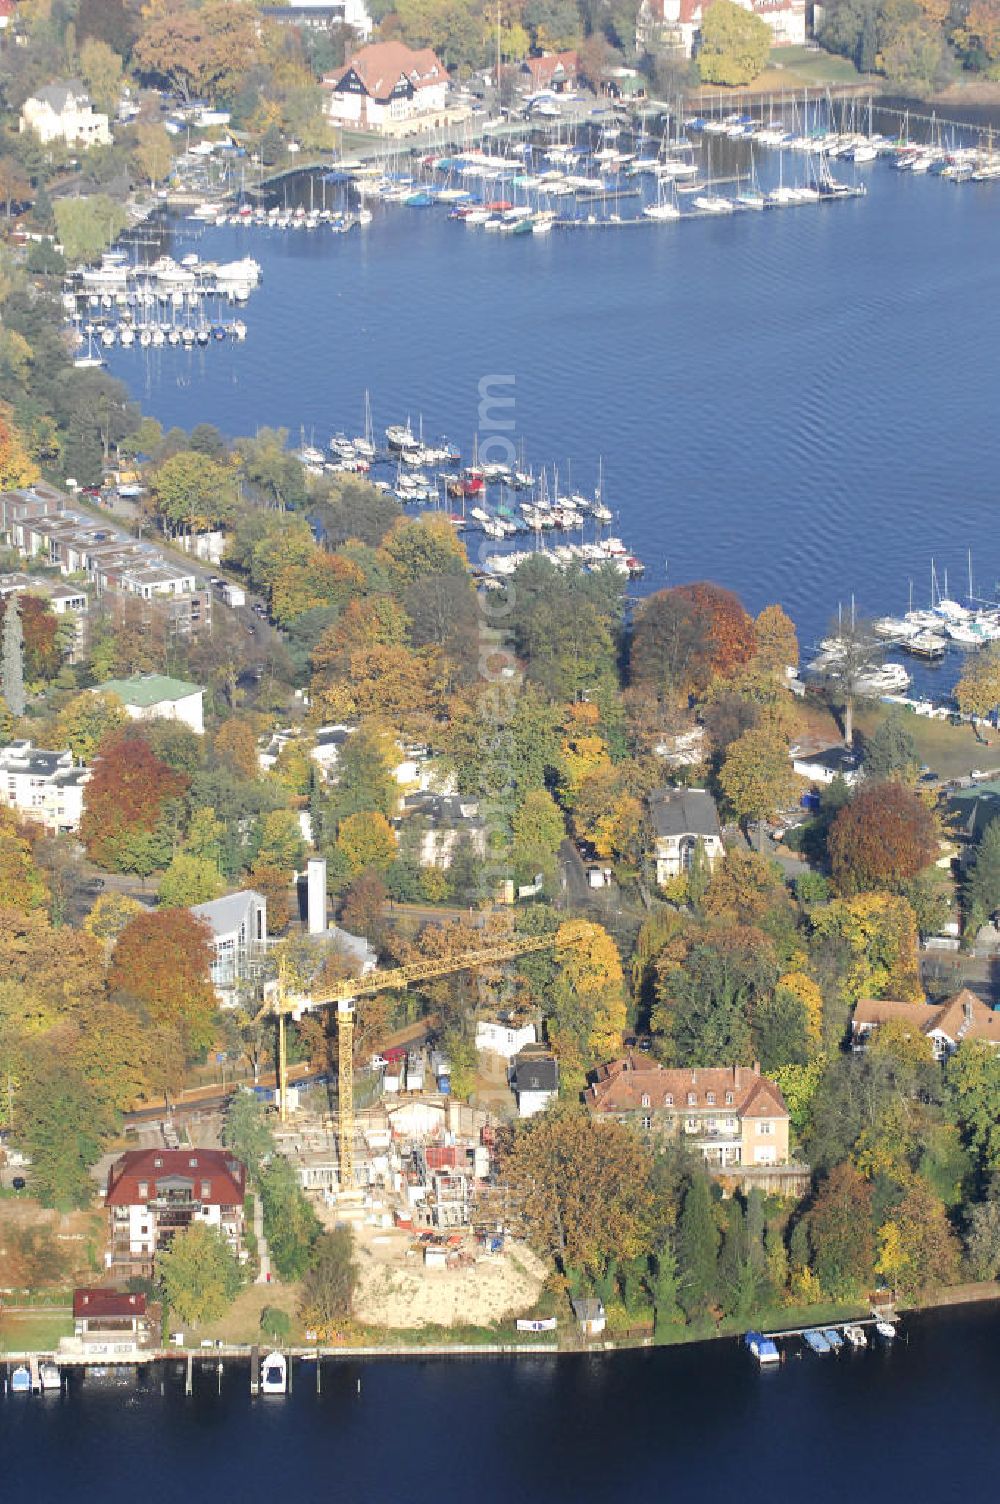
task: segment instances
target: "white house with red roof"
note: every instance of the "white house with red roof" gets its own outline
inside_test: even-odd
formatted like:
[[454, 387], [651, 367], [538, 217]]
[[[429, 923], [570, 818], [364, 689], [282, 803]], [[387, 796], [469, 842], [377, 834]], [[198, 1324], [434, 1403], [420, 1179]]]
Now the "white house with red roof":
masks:
[[199, 1148], [127, 1150], [110, 1168], [105, 1198], [109, 1221], [109, 1246], [105, 1259], [107, 1267], [149, 1273], [158, 1253], [168, 1246], [175, 1233], [197, 1222], [219, 1229], [241, 1262], [248, 1256], [244, 1247], [246, 1167], [226, 1151]]
[[[690, 58], [695, 53], [704, 15], [712, 0], [641, 0], [636, 25], [636, 42], [638, 51], [649, 53], [670, 47]], [[803, 46], [807, 40], [806, 0], [734, 0], [761, 19], [772, 29], [772, 46]]]
[[327, 93], [326, 113], [334, 123], [369, 130], [388, 129], [400, 123], [413, 121], [421, 125], [430, 125], [443, 118], [446, 109], [449, 83], [446, 69], [430, 48], [415, 50], [396, 40], [369, 44], [354, 54], [337, 74], [323, 80], [323, 86]]

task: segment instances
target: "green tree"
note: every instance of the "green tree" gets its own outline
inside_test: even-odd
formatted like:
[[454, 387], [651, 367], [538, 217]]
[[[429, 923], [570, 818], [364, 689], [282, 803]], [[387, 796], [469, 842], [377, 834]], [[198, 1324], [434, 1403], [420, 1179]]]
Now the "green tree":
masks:
[[263, 1308], [260, 1318], [260, 1329], [272, 1342], [280, 1342], [287, 1338], [291, 1330], [291, 1319], [287, 1313], [280, 1308], [268, 1305]]
[[68, 260], [72, 262], [93, 260], [115, 240], [128, 223], [125, 207], [102, 193], [88, 197], [66, 197], [55, 200], [54, 210], [59, 241]]
[[813, 1252], [813, 1267], [825, 1294], [836, 1300], [853, 1299], [868, 1286], [872, 1278], [875, 1258], [872, 1187], [848, 1161], [834, 1167], [821, 1185], [809, 1217], [809, 1231]]
[[217, 865], [211, 861], [181, 851], [175, 855], [161, 878], [158, 891], [159, 903], [165, 907], [185, 907], [210, 901], [220, 895], [224, 887]]
[[275, 1144], [264, 1105], [250, 1091], [240, 1091], [230, 1101], [223, 1124], [222, 1141], [246, 1165], [251, 1179], [258, 1181], [262, 1163], [275, 1154]]
[[729, 0], [715, 0], [704, 16], [701, 29], [701, 45], [696, 58], [701, 81], [729, 86], [745, 85], [753, 81], [766, 65], [771, 45], [771, 30], [762, 19]]
[[277, 1155], [260, 1174], [259, 1182], [263, 1211], [265, 1233], [275, 1270], [283, 1280], [300, 1279], [308, 1266], [313, 1246], [320, 1231], [320, 1223], [301, 1190], [294, 1167], [286, 1158]]
[[67, 747], [80, 762], [92, 761], [103, 738], [126, 722], [127, 715], [122, 702], [113, 694], [87, 691], [70, 699], [59, 712], [56, 724], [57, 745]]
[[[761, 822], [793, 803], [797, 794], [799, 780], [793, 770], [786, 741], [775, 731], [762, 725], [744, 732], [730, 747], [719, 773], [719, 783], [732, 810], [744, 824], [757, 822], [759, 831]], [[716, 0], [716, 4], [729, 4], [729, 0]]]
[[116, 112], [122, 89], [122, 58], [106, 42], [89, 36], [82, 43], [79, 54], [80, 73], [96, 109], [113, 118]]
[[1000, 908], [1000, 819], [994, 819], [986, 826], [976, 847], [966, 875], [963, 892], [967, 931], [974, 934], [990, 915]]
[[32, 1161], [32, 1189], [42, 1204], [64, 1210], [89, 1205], [94, 1187], [89, 1170], [103, 1152], [116, 1126], [115, 1114], [92, 1083], [64, 1054], [40, 1040], [23, 1061], [18, 1094], [15, 1103], [15, 1128]]
[[555, 801], [546, 790], [535, 790], [527, 794], [513, 816], [514, 858], [515, 874], [517, 882], [529, 882], [539, 872], [550, 881], [555, 874], [559, 848], [566, 835], [564, 818]]
[[692, 1177], [684, 1199], [678, 1228], [677, 1251], [680, 1274], [680, 1302], [689, 1319], [704, 1315], [718, 1297], [719, 1275], [718, 1261], [719, 1245], [719, 1229], [715, 1214], [711, 1186], [707, 1173], [699, 1169]]
[[981, 719], [988, 717], [1000, 707], [1000, 643], [990, 643], [967, 658], [964, 672], [955, 686], [954, 697], [961, 713]]
[[353, 1232], [349, 1226], [342, 1225], [321, 1235], [317, 1240], [302, 1282], [300, 1312], [303, 1322], [323, 1339], [331, 1339], [338, 1323], [350, 1316], [359, 1271], [354, 1256]]
[[240, 1272], [235, 1256], [219, 1230], [204, 1223], [195, 1222], [176, 1233], [167, 1249], [157, 1258], [157, 1275], [164, 1302], [174, 1319], [184, 1325], [194, 1327], [221, 1317], [235, 1298], [240, 1286]]
[[910, 728], [910, 718], [900, 709], [892, 709], [879, 723], [875, 730], [864, 742], [864, 768], [866, 779], [883, 780], [897, 778], [908, 781], [916, 774], [920, 761], [914, 737]]
[[205, 530], [230, 519], [237, 503], [232, 466], [189, 449], [171, 455], [156, 470], [153, 481], [153, 492], [157, 510], [171, 535]]
[[988, 1042], [977, 1040], [963, 1040], [948, 1062], [945, 1075], [953, 1109], [966, 1141], [974, 1153], [980, 1170], [984, 1174], [1000, 1169], [1000, 1058]]

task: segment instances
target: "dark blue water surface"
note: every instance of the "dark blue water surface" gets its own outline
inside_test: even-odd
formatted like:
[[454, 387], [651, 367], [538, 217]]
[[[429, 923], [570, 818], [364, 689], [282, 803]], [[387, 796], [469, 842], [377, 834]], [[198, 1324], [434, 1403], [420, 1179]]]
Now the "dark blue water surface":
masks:
[[1000, 1315], [990, 1306], [911, 1318], [895, 1348], [789, 1360], [779, 1371], [761, 1374], [735, 1341], [630, 1354], [560, 1358], [342, 1361], [324, 1363], [321, 1395], [316, 1395], [313, 1365], [298, 1363], [291, 1397], [249, 1398], [246, 1366], [227, 1365], [219, 1395], [214, 1367], [196, 1370], [195, 1395], [185, 1399], [179, 1364], [151, 1377], [147, 1393], [74, 1386], [67, 1395], [0, 1397], [0, 1464], [4, 1499], [164, 1504], [182, 1500], [350, 1500], [352, 1504], [510, 1503], [514, 1500], [577, 1504], [582, 1500], [743, 1500], [744, 1504], [805, 1497], [812, 1503], [993, 1498], [1000, 1450]]
[[[737, 589], [752, 610], [779, 599], [797, 620], [804, 643], [816, 641], [843, 600], [873, 614], [906, 609], [911, 579], [915, 604], [928, 604], [932, 557], [954, 595], [964, 594], [971, 546], [976, 587], [991, 595], [999, 570], [997, 455], [1000, 432], [1000, 185], [965, 185], [893, 171], [880, 161], [862, 169], [870, 194], [849, 202], [622, 229], [557, 229], [546, 237], [495, 236], [449, 221], [445, 210], [376, 205], [373, 225], [347, 235], [178, 226], [171, 249], [222, 258], [251, 253], [264, 268], [264, 282], [245, 311], [249, 339], [202, 350], [114, 350], [111, 366], [163, 423], [190, 426], [207, 419], [232, 436], [275, 424], [321, 444], [339, 429], [361, 432], [365, 388], [370, 390], [376, 426], [422, 415], [427, 437], [446, 433], [471, 454], [482, 377], [513, 374], [517, 433], [534, 468], [559, 463], [561, 488], [591, 491], [603, 456], [606, 499], [619, 515], [614, 528], [648, 565], [643, 588], [707, 576]], [[758, 156], [762, 186], [777, 180], [777, 155]], [[803, 177], [803, 164], [788, 152], [785, 181]], [[716, 171], [731, 169], [734, 149], [721, 144]]]

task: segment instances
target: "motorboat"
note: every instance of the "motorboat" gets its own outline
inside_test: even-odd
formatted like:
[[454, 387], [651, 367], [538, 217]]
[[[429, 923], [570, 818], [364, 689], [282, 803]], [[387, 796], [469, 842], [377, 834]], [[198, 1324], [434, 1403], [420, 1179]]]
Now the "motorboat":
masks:
[[823, 1335], [826, 1339], [830, 1347], [834, 1351], [840, 1351], [844, 1345], [844, 1340], [839, 1331], [835, 1328], [823, 1329]]
[[876, 1320], [875, 1328], [876, 1332], [880, 1338], [887, 1341], [891, 1341], [895, 1339], [896, 1335], [896, 1327], [890, 1322], [883, 1319]]
[[60, 1392], [62, 1387], [61, 1376], [58, 1366], [52, 1362], [42, 1362], [39, 1366], [39, 1379], [41, 1392]]
[[812, 1352], [819, 1355], [831, 1352], [831, 1346], [823, 1332], [818, 1329], [809, 1329], [802, 1333], [803, 1339]]
[[856, 1350], [867, 1347], [867, 1338], [863, 1327], [858, 1324], [850, 1324], [845, 1326], [843, 1335], [849, 1345]]
[[780, 1354], [773, 1340], [756, 1331], [748, 1331], [744, 1337], [744, 1344], [762, 1367], [780, 1362]]
[[12, 1372], [10, 1380], [10, 1392], [15, 1394], [20, 1393], [31, 1393], [32, 1385], [31, 1375], [29, 1369], [23, 1365], [18, 1365]]
[[283, 1353], [277, 1352], [271, 1352], [264, 1357], [261, 1363], [260, 1380], [260, 1393], [265, 1394], [277, 1394], [284, 1395], [287, 1391], [287, 1361]]

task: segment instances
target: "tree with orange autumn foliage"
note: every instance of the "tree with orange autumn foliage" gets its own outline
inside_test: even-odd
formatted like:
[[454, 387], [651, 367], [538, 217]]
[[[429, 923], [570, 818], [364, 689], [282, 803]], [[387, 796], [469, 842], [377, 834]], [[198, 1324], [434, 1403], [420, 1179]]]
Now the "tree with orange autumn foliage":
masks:
[[850, 802], [839, 811], [830, 829], [828, 847], [833, 875], [840, 892], [847, 896], [857, 893], [881, 890], [898, 891], [931, 863], [937, 848], [935, 818], [917, 794], [900, 783], [888, 781], [863, 786]]
[[32, 485], [39, 479], [39, 469], [28, 453], [21, 435], [6, 416], [0, 415], [0, 491], [6, 491]]
[[109, 991], [134, 1000], [152, 1024], [173, 1032], [181, 1044], [185, 1055], [192, 1056], [208, 1047], [213, 1037], [216, 1000], [210, 979], [211, 952], [208, 926], [182, 907], [153, 911], [137, 916], [123, 930], [116, 943], [108, 975]]
[[241, 777], [253, 781], [260, 773], [256, 732], [250, 720], [234, 716], [222, 723], [214, 739], [214, 751], [218, 760]]
[[344, 607], [354, 593], [363, 587], [364, 577], [358, 565], [316, 545], [304, 564], [288, 564], [274, 579], [271, 598], [272, 613], [279, 625], [286, 625], [309, 610], [321, 606]]
[[695, 608], [704, 623], [708, 647], [708, 667], [711, 672], [724, 676], [751, 660], [755, 647], [754, 622], [734, 592], [707, 580], [676, 587], [675, 592], [681, 599], [689, 601]]
[[147, 740], [136, 732], [124, 729], [113, 732], [102, 743], [92, 778], [86, 786], [80, 836], [89, 856], [97, 865], [111, 871], [135, 871], [143, 875], [167, 865], [171, 857], [171, 844], [160, 828], [171, 801], [181, 798], [189, 780], [166, 765], [153, 751]]

